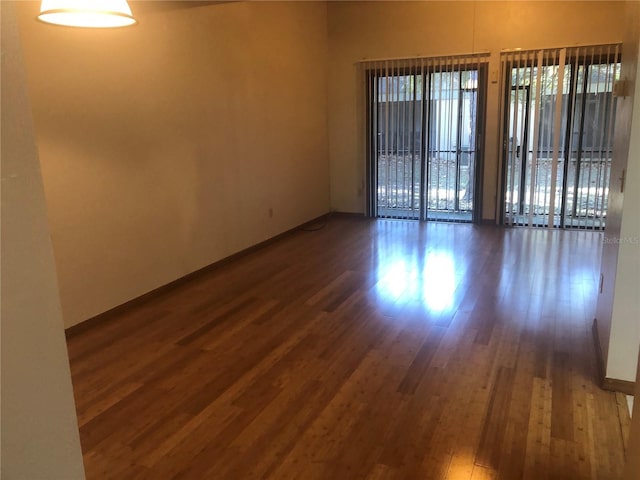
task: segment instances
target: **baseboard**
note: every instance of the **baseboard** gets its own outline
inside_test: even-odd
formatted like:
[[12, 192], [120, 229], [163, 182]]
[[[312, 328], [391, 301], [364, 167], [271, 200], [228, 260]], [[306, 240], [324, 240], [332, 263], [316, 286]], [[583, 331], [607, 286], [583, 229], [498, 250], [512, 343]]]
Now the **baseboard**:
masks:
[[635, 392], [635, 382], [605, 377], [602, 383], [602, 388], [605, 390], [623, 393], [623, 394], [633, 396]]
[[283, 238], [329, 218], [334, 213], [327, 213], [252, 246], [242, 250], [197, 270], [150, 291], [104, 312], [70, 327], [65, 330], [66, 337], [70, 338], [91, 329], [104, 322], [128, 310], [141, 305], [155, 298], [189, 282], [222, 266], [274, 243]]
[[333, 211], [330, 215], [336, 217], [345, 217], [354, 218], [365, 219], [369, 218], [364, 213], [352, 212]]
[[605, 363], [598, 331], [597, 320], [595, 317], [592, 324], [592, 331], [596, 358], [598, 382], [602, 389], [615, 392], [619, 392], [628, 395], [634, 395], [635, 391], [635, 382], [606, 377], [605, 371]]
[[592, 325], [592, 332], [595, 352], [596, 360], [597, 376], [598, 384], [603, 388], [605, 376], [605, 363], [601, 345], [597, 323], [597, 318], [594, 318]]

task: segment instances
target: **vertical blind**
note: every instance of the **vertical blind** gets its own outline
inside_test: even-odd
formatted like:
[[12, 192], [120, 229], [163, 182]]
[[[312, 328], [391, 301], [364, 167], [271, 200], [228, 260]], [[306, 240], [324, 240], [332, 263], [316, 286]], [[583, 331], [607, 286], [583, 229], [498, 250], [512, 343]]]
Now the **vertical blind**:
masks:
[[603, 229], [605, 224], [613, 141], [616, 100], [612, 89], [620, 74], [620, 45], [595, 46], [507, 52], [500, 54], [503, 83], [502, 109], [503, 115], [502, 146], [503, 224], [518, 225]]
[[378, 217], [418, 219], [435, 218], [447, 220], [471, 220], [476, 189], [476, 172], [478, 93], [481, 70], [488, 61], [488, 54], [370, 61], [360, 63], [366, 83], [367, 113], [366, 138], [369, 214]]

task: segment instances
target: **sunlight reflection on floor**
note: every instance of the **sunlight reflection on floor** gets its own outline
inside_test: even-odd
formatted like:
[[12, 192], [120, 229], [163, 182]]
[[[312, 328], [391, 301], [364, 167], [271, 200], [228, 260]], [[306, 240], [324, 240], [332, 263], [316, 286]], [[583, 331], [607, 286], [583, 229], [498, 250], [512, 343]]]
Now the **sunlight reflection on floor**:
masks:
[[394, 260], [383, 262], [378, 271], [378, 281], [376, 285], [376, 292], [378, 296], [388, 301], [421, 301], [432, 313], [440, 313], [453, 307], [456, 286], [455, 265], [452, 253], [442, 250], [427, 252], [426, 257], [420, 258], [413, 256], [403, 256]]

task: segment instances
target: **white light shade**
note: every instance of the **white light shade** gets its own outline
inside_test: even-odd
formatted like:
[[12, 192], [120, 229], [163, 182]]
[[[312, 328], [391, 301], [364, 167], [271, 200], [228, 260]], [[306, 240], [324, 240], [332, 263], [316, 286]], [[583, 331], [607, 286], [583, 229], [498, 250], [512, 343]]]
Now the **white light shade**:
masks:
[[52, 24], [76, 27], [103, 28], [110, 28], [128, 26], [137, 23], [126, 0], [42, 0], [39, 20]]

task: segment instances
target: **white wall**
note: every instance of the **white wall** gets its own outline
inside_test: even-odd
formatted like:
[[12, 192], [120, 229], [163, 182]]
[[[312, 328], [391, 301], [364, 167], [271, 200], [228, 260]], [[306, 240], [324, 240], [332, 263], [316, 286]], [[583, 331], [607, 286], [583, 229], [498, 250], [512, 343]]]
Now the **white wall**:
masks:
[[[606, 373], [607, 377], [611, 378], [634, 381], [636, 377], [636, 360], [640, 343], [640, 177], [640, 83], [636, 79], [635, 93], [633, 97], [633, 114], [626, 174], [624, 197], [624, 207], [622, 213], [620, 233], [617, 238], [607, 235], [607, 239], [619, 245], [611, 326], [611, 335], [609, 344]], [[640, 69], [635, 77], [640, 79]]]
[[[603, 287], [598, 299], [596, 314], [598, 334], [605, 363], [605, 374], [608, 378], [634, 382], [636, 377], [636, 362], [640, 337], [640, 216], [638, 212], [640, 184], [640, 86], [637, 81], [640, 32], [640, 2], [631, 1], [625, 5], [625, 22], [621, 26], [624, 36], [621, 78], [628, 82], [627, 96], [618, 98], [615, 135], [607, 220], [601, 265], [601, 273], [603, 277]], [[620, 177], [626, 168], [624, 194], [620, 190]]]
[[326, 5], [322, 2], [237, 2], [193, 8], [154, 8], [148, 4], [137, 12], [135, 1], [131, 4], [140, 24], [132, 28], [103, 31], [54, 27], [37, 22], [38, 1], [19, 4], [19, 18], [48, 208], [66, 326], [75, 324], [329, 211], [329, 192], [326, 102]]
[[25, 84], [24, 68], [14, 9], [11, 3], [3, 1], [0, 5], [2, 58], [1, 119], [1, 142], [0, 165], [2, 177], [1, 204], [1, 371], [2, 411], [1, 454], [2, 462], [0, 476], [7, 480], [74, 480], [84, 478], [84, 474], [54, 263], [46, 215], [45, 201]]
[[624, 475], [624, 480], [637, 480], [640, 476], [640, 355], [637, 364], [637, 371], [635, 390], [635, 398], [628, 443], [626, 454], [626, 461]]

